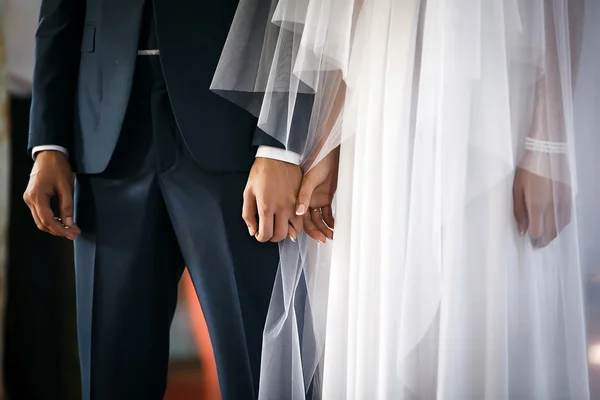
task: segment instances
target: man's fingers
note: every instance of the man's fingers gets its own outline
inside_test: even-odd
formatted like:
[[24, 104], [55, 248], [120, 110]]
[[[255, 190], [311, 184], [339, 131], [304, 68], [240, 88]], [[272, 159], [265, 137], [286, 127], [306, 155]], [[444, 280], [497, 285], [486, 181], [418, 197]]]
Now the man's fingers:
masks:
[[43, 195], [37, 195], [33, 202], [34, 207], [41, 224], [44, 228], [44, 230], [56, 236], [64, 237], [74, 241], [75, 233], [63, 227], [62, 223], [57, 220], [50, 206], [50, 197]]
[[310, 215], [311, 215], [311, 219], [317, 229], [325, 235], [328, 239], [332, 240], [333, 238], [333, 231], [330, 229], [328, 227], [323, 220], [323, 216], [321, 212], [321, 210], [311, 210]]
[[31, 190], [28, 188], [23, 197], [24, 200], [30, 209], [33, 218], [38, 229], [41, 231], [57, 235], [49, 229], [50, 219], [54, 220], [54, 215], [50, 218], [41, 216], [38, 210], [39, 206], [39, 203], [43, 203], [45, 199], [47, 202], [47, 207], [50, 208], [50, 201], [48, 197], [44, 195], [38, 195], [38, 192], [44, 192], [39, 190]]
[[[48, 151], [38, 154], [30, 174], [29, 184], [23, 198], [31, 210], [36, 224], [42, 230], [60, 236], [68, 238], [72, 240], [80, 231], [75, 225], [73, 218], [73, 175], [67, 158], [63, 153], [52, 151]], [[56, 196], [60, 210], [56, 210], [60, 216], [56, 215], [51, 204], [52, 196]]]
[[297, 241], [298, 234], [303, 231], [304, 231], [304, 226], [303, 222], [304, 216], [298, 216], [294, 214], [289, 220], [288, 236], [295, 242]]
[[313, 193], [317, 184], [317, 177], [316, 173], [310, 172], [304, 176], [300, 189], [296, 205], [296, 215], [305, 215], [309, 209], [309, 204]]
[[303, 223], [304, 231], [312, 238], [322, 243], [326, 243], [326, 237], [314, 224], [311, 219], [310, 213], [306, 213], [304, 217]]
[[29, 191], [29, 190], [24, 193], [23, 197], [23, 201], [26, 203], [29, 208], [35, 223], [38, 229], [45, 232], [45, 228], [42, 223], [38, 215], [37, 214], [35, 207], [33, 203], [32, 197]]
[[79, 227], [75, 224], [74, 217], [73, 198], [72, 187], [68, 185], [62, 185], [57, 188], [57, 193], [59, 201], [61, 220], [62, 225], [71, 231], [75, 235], [81, 234]]
[[290, 224], [288, 224], [288, 237], [294, 242], [298, 241], [297, 240], [297, 232], [295, 228]]
[[516, 182], [513, 188], [513, 201], [514, 213], [515, 219], [517, 223], [519, 234], [524, 235], [528, 228], [528, 214], [526, 205], [524, 189], [521, 185]]
[[274, 213], [265, 205], [258, 205], [259, 220], [259, 224], [258, 231], [255, 237], [260, 242], [264, 243], [269, 241], [273, 237], [274, 223]]
[[49, 233], [43, 225], [38, 215], [37, 214], [35, 207], [30, 207], [30, 210], [35, 223], [38, 229], [41, 231]]
[[296, 234], [304, 230], [303, 221], [305, 217], [303, 216], [291, 215], [293, 216], [289, 219], [289, 223], [296, 233]]
[[66, 185], [62, 185], [57, 188], [56, 194], [58, 195], [60, 211], [60, 216], [64, 225], [70, 228], [74, 225], [74, 221], [73, 217], [74, 213], [73, 208], [73, 196], [72, 191], [70, 186]]
[[244, 191], [242, 217], [247, 225], [250, 236], [255, 236], [258, 230], [257, 211], [256, 199], [252, 190], [248, 188]]
[[288, 235], [289, 231], [289, 217], [287, 217], [283, 214], [279, 213], [274, 215], [274, 227], [273, 236], [269, 240], [276, 243], [285, 240]]

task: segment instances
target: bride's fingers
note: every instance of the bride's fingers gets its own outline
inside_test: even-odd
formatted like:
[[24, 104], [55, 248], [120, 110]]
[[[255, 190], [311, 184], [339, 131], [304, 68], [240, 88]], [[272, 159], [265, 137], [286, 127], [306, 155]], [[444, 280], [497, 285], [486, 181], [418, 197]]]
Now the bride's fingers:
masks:
[[333, 216], [332, 207], [330, 206], [326, 206], [322, 208], [322, 210], [323, 220], [332, 231], [334, 230], [335, 220]]
[[541, 248], [548, 246], [558, 235], [558, 229], [554, 205], [550, 205], [546, 210], [544, 217], [544, 235], [539, 239], [534, 242], [534, 247]]
[[523, 235], [527, 232], [528, 226], [528, 215], [526, 203], [525, 199], [525, 195], [523, 187], [518, 180], [516, 180], [513, 189], [513, 198], [514, 216], [518, 226], [518, 230], [521, 235]]
[[527, 205], [529, 227], [529, 235], [532, 240], [536, 240], [542, 238], [544, 234], [544, 227], [545, 207], [539, 203], [535, 202]]
[[326, 243], [326, 237], [314, 224], [311, 219], [310, 213], [304, 214], [303, 225], [304, 231], [312, 238], [322, 243]]
[[323, 216], [321, 210], [311, 210], [311, 220], [314, 224], [317, 229], [325, 235], [328, 239], [332, 240], [333, 238], [333, 231], [327, 226], [323, 220]]
[[571, 222], [572, 208], [570, 202], [566, 204], [562, 204], [558, 207], [557, 214], [557, 223], [558, 231], [559, 233]]
[[313, 193], [315, 189], [319, 183], [319, 179], [318, 175], [313, 170], [303, 177], [297, 200], [296, 209], [296, 215], [301, 216], [308, 214], [309, 208], [309, 204]]

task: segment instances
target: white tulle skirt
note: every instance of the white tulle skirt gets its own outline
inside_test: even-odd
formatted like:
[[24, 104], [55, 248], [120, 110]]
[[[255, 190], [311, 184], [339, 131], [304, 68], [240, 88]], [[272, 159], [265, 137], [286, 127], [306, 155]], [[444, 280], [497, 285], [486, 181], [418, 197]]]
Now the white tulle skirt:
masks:
[[[331, 267], [322, 389], [322, 399], [423, 399], [456, 400], [469, 399], [514, 400], [590, 399], [589, 389], [580, 236], [576, 217], [547, 248], [534, 248], [528, 235], [521, 235], [514, 218], [513, 182], [532, 114], [532, 58], [509, 44], [517, 23], [528, 24], [528, 11], [522, 2], [496, 1], [467, 2], [430, 0], [426, 2], [388, 2], [388, 9], [366, 0], [357, 23], [354, 52], [348, 67], [353, 115], [344, 129], [351, 134], [342, 142], [337, 221]], [[583, 161], [582, 169], [592, 168]]]

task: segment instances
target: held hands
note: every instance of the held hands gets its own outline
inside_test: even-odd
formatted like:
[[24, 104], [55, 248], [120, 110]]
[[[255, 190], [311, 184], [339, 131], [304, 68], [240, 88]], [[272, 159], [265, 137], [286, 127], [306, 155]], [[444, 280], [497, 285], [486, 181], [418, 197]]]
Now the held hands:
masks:
[[244, 194], [243, 218], [248, 227], [249, 234], [261, 242], [279, 242], [289, 236], [295, 241], [297, 233], [303, 230], [312, 238], [325, 244], [326, 238], [333, 239], [334, 220], [331, 205], [337, 185], [339, 150], [337, 148], [312, 169], [303, 178], [301, 167], [274, 159], [257, 158], [252, 168]]
[[[73, 191], [74, 179], [68, 159], [63, 153], [54, 151], [43, 151], [37, 156], [30, 177], [29, 183], [23, 198], [30, 209], [35, 222], [38, 228], [45, 232], [72, 240], [81, 233], [73, 218]], [[58, 197], [60, 209], [60, 219], [54, 215], [50, 202], [53, 195]]]

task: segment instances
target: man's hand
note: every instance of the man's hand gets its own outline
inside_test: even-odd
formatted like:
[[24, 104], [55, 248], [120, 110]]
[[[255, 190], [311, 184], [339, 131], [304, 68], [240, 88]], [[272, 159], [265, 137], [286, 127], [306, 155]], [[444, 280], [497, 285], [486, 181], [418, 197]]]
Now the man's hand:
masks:
[[289, 221], [294, 218], [294, 208], [303, 173], [299, 166], [273, 159], [258, 157], [255, 161], [249, 175], [248, 182], [244, 193], [243, 218], [247, 225], [250, 235], [255, 236], [259, 242], [278, 242], [284, 240], [290, 232]]
[[[542, 248], [550, 244], [571, 221], [572, 201], [572, 192], [571, 187], [568, 183], [568, 170], [566, 160], [556, 159], [552, 162], [550, 155], [534, 155], [528, 154], [516, 172], [513, 187], [514, 213], [520, 234], [528, 233], [533, 246], [537, 248]], [[530, 171], [538, 170], [541, 163], [548, 163], [541, 169], [548, 172], [543, 176]], [[555, 175], [554, 179], [544, 176], [548, 174]]]
[[[36, 224], [39, 229], [57, 236], [63, 237], [73, 240], [80, 233], [80, 229], [75, 225], [73, 217], [73, 178], [71, 169], [68, 159], [63, 153], [54, 151], [43, 151], [37, 155], [30, 177], [28, 186], [24, 195], [24, 199], [31, 211]], [[60, 220], [55, 217], [50, 201], [53, 196], [57, 196], [60, 208]]]
[[[339, 147], [331, 152], [304, 176], [298, 198], [296, 208], [296, 214], [304, 217], [303, 218], [302, 228], [310, 237], [323, 243], [328, 239], [333, 240], [334, 219], [332, 211], [332, 201], [337, 188], [339, 165]], [[299, 232], [300, 228], [294, 224], [295, 230]]]

